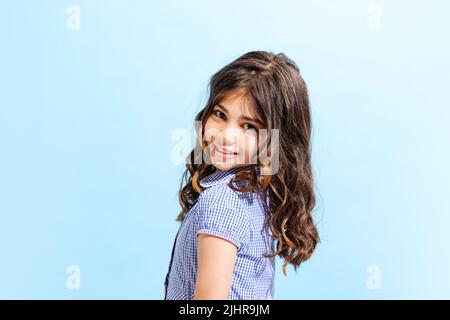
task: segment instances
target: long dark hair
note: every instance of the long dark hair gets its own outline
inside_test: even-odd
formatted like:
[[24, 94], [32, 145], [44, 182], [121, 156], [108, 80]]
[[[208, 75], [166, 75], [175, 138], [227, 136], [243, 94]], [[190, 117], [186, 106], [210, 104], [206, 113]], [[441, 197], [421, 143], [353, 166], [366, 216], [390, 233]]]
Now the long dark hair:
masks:
[[[239, 171], [229, 184], [236, 191], [235, 181], [245, 181], [245, 187], [237, 190], [259, 192], [264, 198], [263, 204], [266, 204], [266, 227], [270, 228], [273, 236], [277, 243], [277, 251], [265, 255], [269, 258], [278, 255], [284, 259], [283, 272], [286, 276], [286, 267], [289, 262], [294, 266], [295, 272], [300, 264], [310, 258], [319, 240], [318, 232], [312, 217], [315, 201], [311, 160], [311, 117], [308, 93], [306, 85], [295, 62], [282, 53], [276, 54], [264, 51], [252, 51], [241, 56], [225, 66], [211, 77], [209, 85], [209, 96], [206, 106], [196, 115], [195, 120], [202, 124], [199, 134], [203, 136], [204, 126], [215, 105], [229, 93], [237, 89], [245, 91], [246, 97], [252, 101], [260, 115], [265, 121], [266, 128], [270, 136], [270, 129], [279, 129], [279, 159], [277, 172], [272, 175], [258, 175], [255, 167], [245, 170]], [[205, 146], [202, 141], [197, 141], [195, 148], [188, 156], [179, 194], [179, 201], [182, 209], [176, 221], [182, 221], [186, 212], [194, 205], [203, 189], [197, 182], [215, 171], [215, 167], [202, 161], [197, 157], [202, 157]], [[257, 165], [261, 165], [258, 159]]]

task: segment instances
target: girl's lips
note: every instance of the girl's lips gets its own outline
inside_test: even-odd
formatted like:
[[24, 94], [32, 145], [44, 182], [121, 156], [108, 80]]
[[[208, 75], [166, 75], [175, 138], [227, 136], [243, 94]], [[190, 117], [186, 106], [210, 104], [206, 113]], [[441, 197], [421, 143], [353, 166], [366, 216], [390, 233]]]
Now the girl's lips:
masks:
[[212, 149], [212, 154], [214, 157], [217, 153], [217, 155], [222, 157], [223, 158], [231, 158], [236, 156], [238, 154], [236, 153], [231, 154], [223, 153], [218, 149], [216, 145], [212, 144], [213, 148]]

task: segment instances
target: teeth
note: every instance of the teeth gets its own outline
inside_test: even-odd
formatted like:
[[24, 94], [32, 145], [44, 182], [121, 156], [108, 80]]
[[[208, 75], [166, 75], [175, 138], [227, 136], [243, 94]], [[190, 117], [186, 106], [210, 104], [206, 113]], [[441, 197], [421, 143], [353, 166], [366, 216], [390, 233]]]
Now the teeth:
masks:
[[232, 155], [234, 155], [234, 152], [229, 152], [224, 150], [217, 146], [216, 145], [217, 150], [222, 153]]

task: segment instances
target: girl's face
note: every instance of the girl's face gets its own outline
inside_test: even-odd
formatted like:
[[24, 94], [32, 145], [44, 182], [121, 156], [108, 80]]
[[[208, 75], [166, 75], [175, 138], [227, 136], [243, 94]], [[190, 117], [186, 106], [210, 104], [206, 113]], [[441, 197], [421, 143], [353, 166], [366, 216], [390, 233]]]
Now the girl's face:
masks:
[[205, 124], [204, 139], [207, 143], [206, 152], [209, 152], [212, 165], [221, 170], [228, 170], [240, 166], [251, 164], [256, 164], [256, 158], [258, 150], [258, 130], [263, 128], [263, 123], [254, 106], [247, 102], [243, 90], [234, 91], [223, 98], [218, 104], [213, 107], [213, 112], [208, 118]]

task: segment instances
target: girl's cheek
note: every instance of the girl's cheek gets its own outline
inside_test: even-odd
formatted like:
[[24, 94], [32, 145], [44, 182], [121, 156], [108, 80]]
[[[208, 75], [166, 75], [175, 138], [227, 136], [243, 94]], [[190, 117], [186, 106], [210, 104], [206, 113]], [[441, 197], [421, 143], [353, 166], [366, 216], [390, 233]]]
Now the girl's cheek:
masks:
[[242, 150], [244, 151], [245, 155], [246, 161], [250, 161], [257, 151], [257, 140], [256, 138], [251, 136], [247, 136], [243, 141]]
[[212, 140], [216, 140], [215, 136], [217, 135], [217, 128], [211, 120], [208, 120], [205, 124], [203, 135], [204, 135], [203, 139], [209, 143], [210, 142], [212, 142]]
[[257, 146], [257, 141], [256, 136], [255, 136], [252, 135], [247, 138], [248, 144], [247, 142], [248, 148], [248, 149], [250, 152], [254, 152]]

